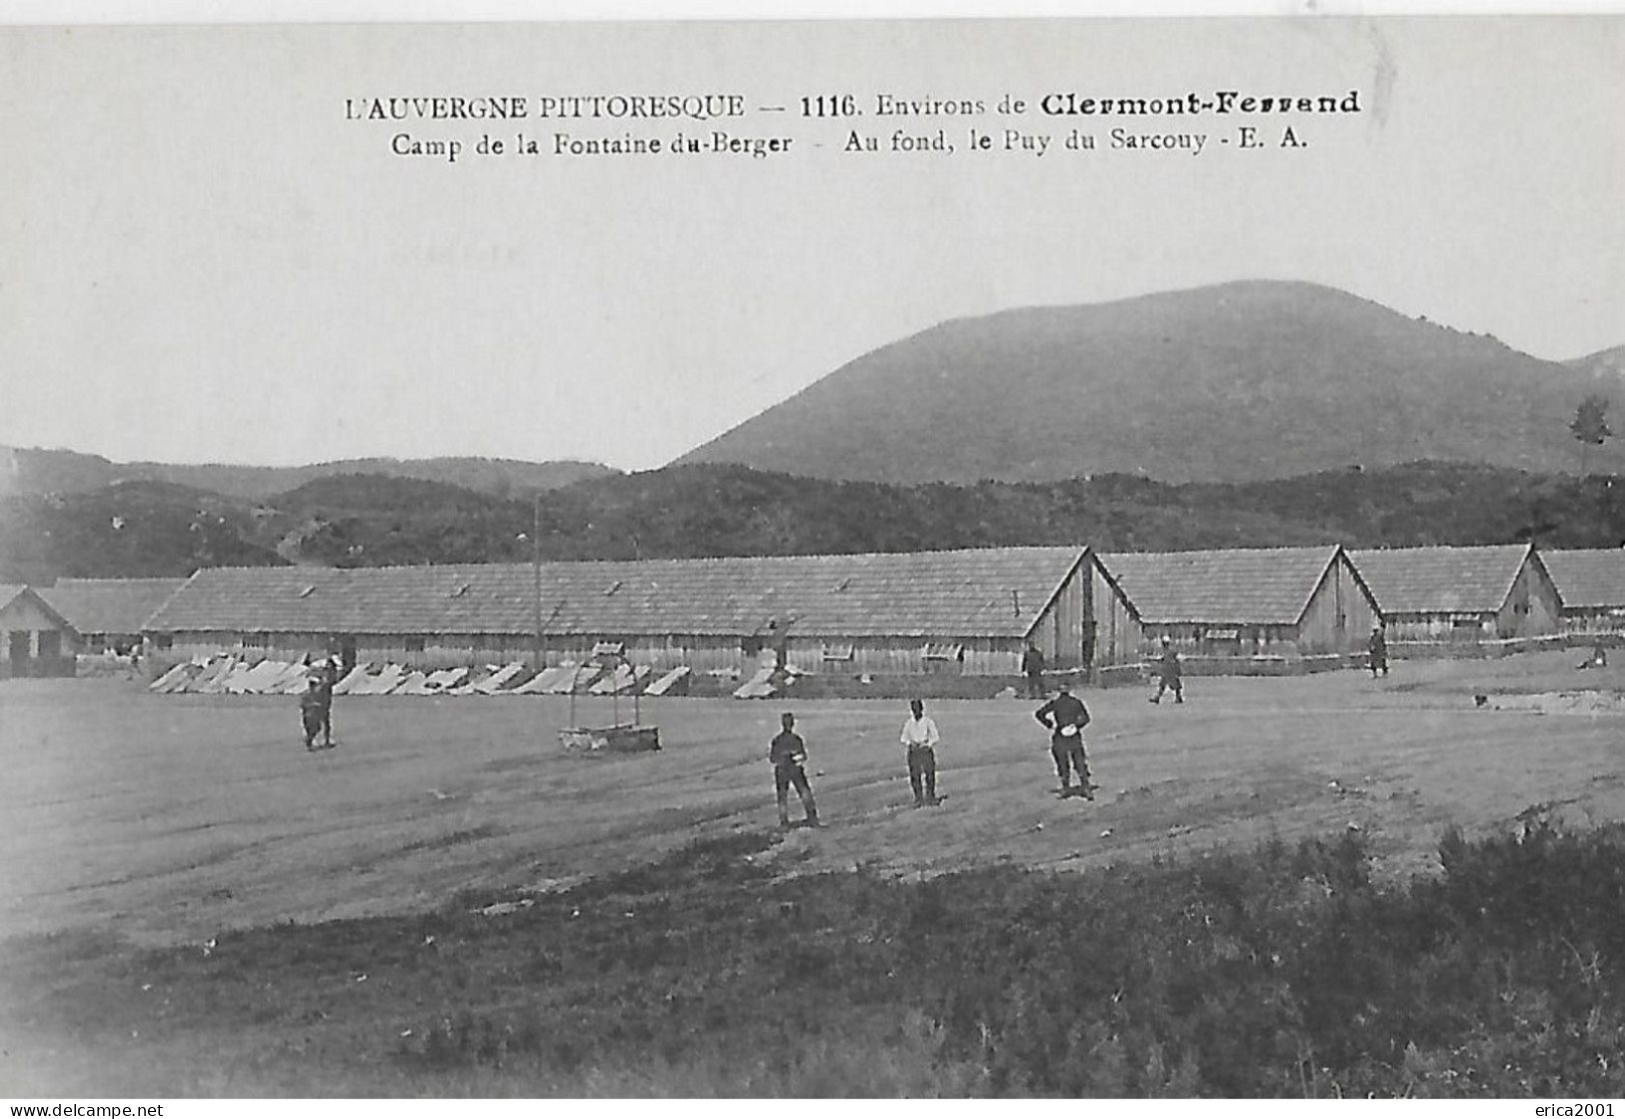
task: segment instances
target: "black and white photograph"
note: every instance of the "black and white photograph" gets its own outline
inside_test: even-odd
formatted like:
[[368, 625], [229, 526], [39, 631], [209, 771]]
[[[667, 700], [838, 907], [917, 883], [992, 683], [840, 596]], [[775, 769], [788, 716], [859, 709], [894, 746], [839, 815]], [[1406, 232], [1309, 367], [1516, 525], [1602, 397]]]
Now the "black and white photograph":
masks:
[[1509, 1116], [1608, 1118], [1625, 1102], [1625, 14], [1316, 14], [1299, 15], [546, 19], [0, 22], [0, 1095], [12, 1115], [174, 1117], [295, 1099], [322, 1116], [376, 1101], [971, 1099], [1515, 1101]]

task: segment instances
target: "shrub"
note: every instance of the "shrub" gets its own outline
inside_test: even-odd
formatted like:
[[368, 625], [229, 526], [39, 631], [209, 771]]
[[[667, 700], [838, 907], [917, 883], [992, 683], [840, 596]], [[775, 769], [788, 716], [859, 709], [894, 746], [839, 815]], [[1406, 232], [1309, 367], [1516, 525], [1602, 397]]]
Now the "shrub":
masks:
[[[1396, 884], [1374, 880], [1367, 842], [1355, 834], [1071, 875], [996, 867], [903, 884], [867, 872], [772, 879], [752, 855], [769, 841], [761, 836], [686, 847], [656, 866], [587, 884], [494, 919], [461, 912], [224, 933], [212, 956], [180, 949], [108, 965], [47, 944], [74, 983], [129, 986], [135, 970], [163, 985], [167, 1030], [220, 1034], [296, 1027], [342, 1053], [360, 1044], [362, 1069], [385, 1021], [391, 1049], [416, 1090], [463, 1084], [541, 1095], [1474, 1096], [1596, 1097], [1625, 1095], [1625, 828], [1566, 833], [1534, 818], [1517, 834], [1441, 839], [1442, 873]], [[84, 1030], [152, 1029], [54, 981], [20, 1004]]]

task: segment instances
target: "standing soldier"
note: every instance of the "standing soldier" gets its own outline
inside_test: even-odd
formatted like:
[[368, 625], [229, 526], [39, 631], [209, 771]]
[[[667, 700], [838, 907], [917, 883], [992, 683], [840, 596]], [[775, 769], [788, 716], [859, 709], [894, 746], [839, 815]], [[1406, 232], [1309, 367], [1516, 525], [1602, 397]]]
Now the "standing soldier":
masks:
[[301, 709], [305, 732], [307, 750], [316, 749], [315, 738], [319, 733], [323, 739], [323, 748], [333, 748], [331, 711], [336, 675], [334, 662], [325, 658], [314, 663], [308, 654], [304, 660], [307, 677], [307, 690], [301, 694]]
[[1383, 626], [1379, 624], [1374, 627], [1368, 640], [1369, 666], [1372, 677], [1375, 678], [1380, 674], [1384, 676], [1388, 675], [1388, 665], [1387, 650]]
[[324, 694], [320, 679], [314, 674], [307, 678], [307, 690], [300, 695], [300, 706], [305, 748], [310, 752], [318, 748], [315, 744], [316, 739], [327, 723], [330, 701]]
[[915, 807], [934, 806], [940, 803], [936, 794], [936, 762], [934, 749], [940, 740], [939, 730], [933, 719], [925, 715], [922, 700], [914, 699], [910, 701], [911, 717], [903, 724], [900, 740], [905, 747], [910, 782], [914, 795]]
[[1080, 781], [1079, 792], [1089, 800], [1094, 800], [1094, 785], [1089, 771], [1083, 729], [1090, 721], [1090, 715], [1084, 703], [1072, 695], [1069, 684], [1064, 682], [1059, 685], [1059, 695], [1035, 711], [1037, 721], [1051, 731], [1051, 751], [1061, 783], [1060, 796], [1073, 795], [1069, 772], [1075, 768]]
[[1175, 703], [1183, 703], [1180, 657], [1167, 636], [1161, 638], [1161, 653], [1157, 659], [1158, 687], [1156, 694], [1149, 701], [1154, 704], [1159, 703], [1164, 692], [1170, 690], [1175, 694]]
[[332, 707], [336, 685], [343, 676], [342, 662], [336, 653], [331, 655], [322, 662], [320, 676], [324, 698], [323, 719], [324, 746], [331, 749], [333, 745], [332, 730]]
[[1027, 680], [1028, 698], [1044, 698], [1046, 694], [1043, 682], [1043, 675], [1045, 667], [1045, 660], [1042, 653], [1033, 643], [1029, 642], [1023, 654], [1021, 668]]
[[819, 823], [814, 797], [803, 767], [807, 757], [805, 742], [794, 730], [794, 714], [787, 712], [781, 716], [782, 731], [771, 741], [769, 758], [774, 767], [777, 804], [781, 829], [790, 827], [787, 804], [788, 789], [794, 785], [803, 805], [807, 826], [818, 827]]

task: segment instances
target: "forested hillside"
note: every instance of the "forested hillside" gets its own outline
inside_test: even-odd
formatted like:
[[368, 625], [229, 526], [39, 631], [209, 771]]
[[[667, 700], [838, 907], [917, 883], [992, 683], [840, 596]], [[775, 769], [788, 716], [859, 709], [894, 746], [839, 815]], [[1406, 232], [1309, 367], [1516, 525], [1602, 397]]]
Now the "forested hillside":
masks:
[[538, 505], [423, 480], [364, 475], [322, 479], [258, 503], [161, 483], [134, 482], [73, 496], [0, 498], [0, 580], [48, 583], [57, 576], [185, 575], [204, 565], [303, 563], [347, 566], [528, 560], [534, 553], [533, 522], [540, 520], [540, 553], [547, 560], [886, 551], [1022, 544], [1089, 544], [1101, 550], [1155, 550], [1341, 542], [1350, 546], [1495, 543], [1533, 539], [1552, 546], [1614, 546], [1625, 543], [1625, 481], [1597, 474], [1585, 479], [1463, 464], [1416, 463], [1379, 471], [1340, 470], [1275, 481], [1173, 485], [1119, 475], [1046, 483], [906, 486], [813, 480], [725, 465], [697, 465], [595, 479], [540, 494]]

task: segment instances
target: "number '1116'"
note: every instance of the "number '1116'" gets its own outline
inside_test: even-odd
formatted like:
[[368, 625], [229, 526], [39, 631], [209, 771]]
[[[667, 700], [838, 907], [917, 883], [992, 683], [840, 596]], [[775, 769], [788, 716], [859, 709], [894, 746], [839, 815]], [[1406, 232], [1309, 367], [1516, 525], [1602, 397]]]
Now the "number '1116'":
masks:
[[841, 117], [857, 115], [856, 101], [853, 95], [821, 95], [809, 97], [804, 96], [800, 100], [802, 115], [806, 117]]

